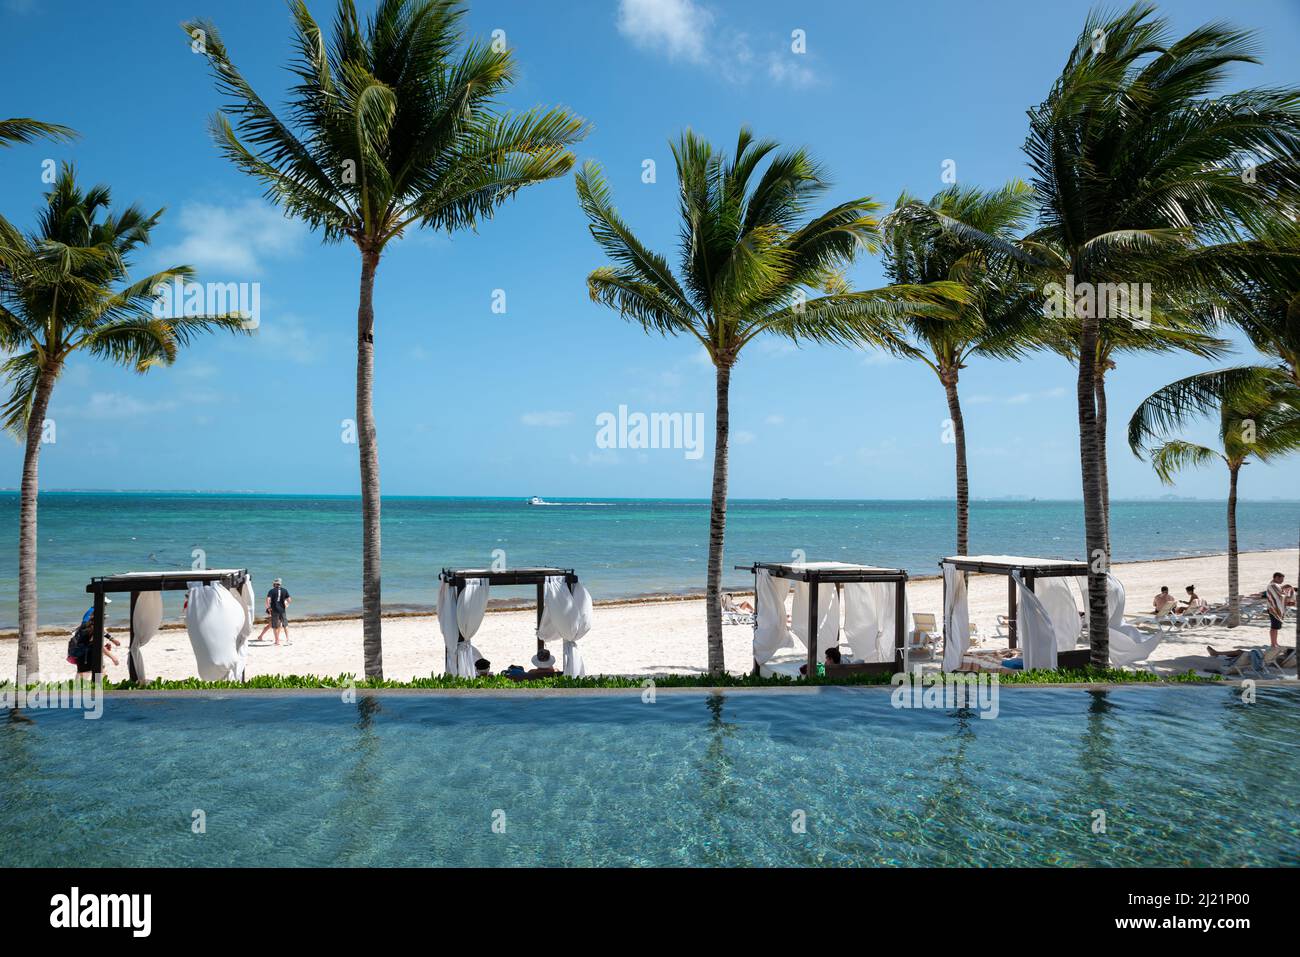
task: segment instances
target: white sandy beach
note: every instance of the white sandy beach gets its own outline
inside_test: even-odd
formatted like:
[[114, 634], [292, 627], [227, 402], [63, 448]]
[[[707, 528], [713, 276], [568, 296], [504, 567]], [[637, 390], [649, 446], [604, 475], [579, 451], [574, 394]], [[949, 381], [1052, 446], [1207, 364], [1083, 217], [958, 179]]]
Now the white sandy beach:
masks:
[[[646, 675], [706, 671], [704, 602], [698, 599], [598, 605], [592, 631], [580, 644], [589, 674]], [[288, 674], [332, 676], [363, 671], [360, 619], [291, 622], [291, 646], [255, 645], [251, 648], [249, 675]], [[1113, 569], [1126, 588], [1128, 613], [1144, 613], [1162, 584], [1179, 596], [1187, 584], [1195, 584], [1202, 597], [1214, 603], [1226, 596], [1226, 555], [1122, 564]], [[403, 681], [443, 671], [443, 644], [434, 616], [387, 618], [383, 627], [385, 677]], [[1197, 627], [1169, 636], [1154, 652], [1149, 665], [1158, 672], [1186, 671], [1211, 643], [1218, 647], [1267, 645], [1268, 631], [1262, 624], [1246, 624], [1238, 628]], [[535, 612], [530, 609], [489, 612], [473, 642], [499, 671], [512, 663], [526, 666], [535, 649]], [[146, 647], [147, 675], [177, 680], [195, 675], [193, 653], [183, 627], [160, 632]], [[1272, 571], [1283, 571], [1294, 582], [1297, 564], [1297, 549], [1245, 553], [1239, 557], [1242, 594], [1262, 591]], [[992, 636], [997, 616], [1006, 610], [1006, 579], [994, 576], [971, 576], [970, 615], [982, 634]], [[750, 627], [724, 627], [725, 659], [729, 671], [740, 673], [752, 668]], [[73, 669], [65, 660], [67, 637], [42, 638], [40, 658], [47, 679], [72, 677]], [[909, 583], [910, 610], [941, 615], [941, 581], [936, 578]], [[15, 666], [16, 640], [0, 641], [0, 673], [11, 675]], [[125, 602], [110, 608], [109, 627], [126, 642]], [[122, 666], [106, 665], [109, 678], [126, 678], [125, 647], [118, 653]], [[1294, 644], [1291, 621], [1281, 643]]]

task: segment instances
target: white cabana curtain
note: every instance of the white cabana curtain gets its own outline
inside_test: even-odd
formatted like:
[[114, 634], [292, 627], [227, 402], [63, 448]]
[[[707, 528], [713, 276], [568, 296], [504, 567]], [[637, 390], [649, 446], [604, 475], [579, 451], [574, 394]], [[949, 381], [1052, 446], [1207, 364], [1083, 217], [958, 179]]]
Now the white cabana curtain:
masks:
[[945, 639], [943, 665], [943, 671], [957, 671], [970, 644], [969, 609], [965, 576], [951, 563], [944, 562], [943, 567], [944, 589], [945, 593], [943, 626]]
[[187, 631], [194, 651], [199, 678], [206, 681], [242, 680], [244, 663], [239, 638], [245, 627], [247, 610], [238, 598], [222, 584], [193, 583], [189, 589], [186, 616]]
[[575, 583], [572, 593], [562, 576], [546, 577], [543, 594], [544, 602], [542, 618], [539, 628], [539, 638], [545, 642], [559, 640], [563, 642], [563, 657], [562, 670], [565, 675], [580, 677], [586, 675], [585, 665], [576, 643], [591, 630], [593, 611], [593, 603], [590, 595], [581, 583]]
[[[1124, 622], [1126, 594], [1122, 584], [1113, 574], [1108, 574], [1109, 650], [1110, 663], [1115, 667], [1132, 666], [1147, 659], [1164, 637], [1158, 629], [1153, 634], [1147, 634]], [[1081, 577], [1077, 580], [1087, 608], [1088, 582], [1086, 577]]]
[[163, 617], [163, 604], [161, 592], [155, 591], [140, 592], [136, 599], [132, 620], [133, 639], [130, 649], [131, 658], [138, 681], [145, 683], [147, 679], [144, 661], [143, 647], [159, 632]]
[[1026, 586], [1019, 572], [1013, 572], [1011, 576], [1017, 589], [1018, 607], [1016, 620], [1018, 640], [1022, 650], [1024, 670], [1045, 669], [1055, 669], [1058, 665], [1058, 648], [1053, 621], [1049, 611], [1037, 594]]
[[1058, 651], [1069, 651], [1074, 649], [1081, 631], [1079, 611], [1067, 579], [1055, 577], [1035, 579], [1035, 593], [1046, 611], [1051, 622]]
[[[838, 646], [840, 625], [840, 604], [837, 590], [833, 584], [822, 583], [818, 588], [817, 617], [817, 660], [821, 660], [826, 649]], [[809, 646], [808, 628], [810, 583], [800, 581], [794, 583], [794, 596], [791, 614], [791, 627], [795, 636], [805, 649]]]
[[[486, 579], [467, 579], [464, 588], [459, 592], [446, 582], [440, 584], [437, 615], [445, 646], [445, 669], [447, 674], [471, 679], [476, 676], [475, 662], [478, 654], [471, 641], [481, 624], [487, 607], [489, 588]], [[464, 642], [458, 639], [464, 635]]]
[[896, 584], [891, 582], [852, 582], [843, 584], [844, 608], [843, 636], [854, 657], [863, 662], [892, 662], [894, 658], [895, 622], [900, 612], [905, 624], [909, 615], [905, 596], [902, 610], [896, 607]]
[[767, 664], [781, 650], [795, 647], [795, 638], [791, 632], [787, 618], [786, 601], [791, 589], [791, 582], [787, 579], [773, 576], [768, 569], [758, 568], [756, 576], [755, 610], [756, 622], [754, 630], [753, 651], [754, 660], [760, 667]]

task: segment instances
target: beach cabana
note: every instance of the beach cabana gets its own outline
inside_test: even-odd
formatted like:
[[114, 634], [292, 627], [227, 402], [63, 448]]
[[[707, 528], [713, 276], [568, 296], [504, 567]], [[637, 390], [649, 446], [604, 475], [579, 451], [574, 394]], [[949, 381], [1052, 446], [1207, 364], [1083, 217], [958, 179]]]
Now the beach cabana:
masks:
[[[905, 570], [827, 561], [791, 563], [758, 562], [735, 568], [752, 572], [755, 581], [754, 672], [772, 674], [769, 662], [782, 648], [806, 647], [808, 675], [815, 675], [817, 664], [825, 650], [845, 640], [859, 663], [840, 667], [846, 670], [889, 672], [902, 671], [907, 608], [905, 587], [908, 577]], [[794, 592], [792, 611], [788, 622], [784, 604], [792, 588]]]
[[91, 673], [102, 674], [105, 597], [111, 594], [129, 594], [130, 638], [128, 648], [128, 668], [131, 681], [147, 681], [142, 649], [160, 630], [163, 617], [163, 592], [186, 591], [186, 627], [195, 655], [200, 680], [243, 680], [246, 660], [246, 645], [253, 628], [253, 596], [251, 578], [246, 569], [188, 570], [165, 572], [136, 572], [92, 578], [85, 590], [93, 596], [92, 615]]
[[1054, 669], [1060, 667], [1081, 667], [1087, 664], [1089, 651], [1074, 648], [1082, 629], [1079, 610], [1068, 584], [1069, 578], [1087, 577], [1088, 569], [1086, 562], [1004, 555], [949, 556], [940, 563], [943, 575], [944, 647], [943, 670], [957, 671], [970, 644], [970, 625], [965, 573], [1005, 575], [1008, 583], [1007, 627], [1009, 648], [1014, 649], [1021, 644], [1025, 669]]
[[437, 609], [440, 631], [444, 639], [446, 674], [464, 677], [476, 677], [475, 661], [481, 657], [472, 640], [483, 620], [491, 586], [533, 586], [536, 590], [536, 638], [538, 652], [546, 648], [546, 641], [561, 641], [563, 649], [562, 671], [565, 675], [582, 676], [587, 673], [576, 643], [591, 630], [593, 600], [572, 569], [544, 567], [510, 569], [443, 569], [439, 576], [440, 585]]

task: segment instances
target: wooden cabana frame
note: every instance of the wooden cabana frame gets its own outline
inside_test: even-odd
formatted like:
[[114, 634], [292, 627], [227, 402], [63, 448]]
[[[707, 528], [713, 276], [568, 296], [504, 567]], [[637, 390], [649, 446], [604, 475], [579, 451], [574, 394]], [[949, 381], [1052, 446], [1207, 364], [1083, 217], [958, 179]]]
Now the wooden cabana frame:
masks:
[[[817, 660], [818, 601], [820, 585], [834, 585], [842, 604], [842, 585], [849, 583], [881, 582], [895, 584], [895, 658], [891, 673], [904, 670], [905, 626], [903, 610], [906, 606], [906, 585], [909, 575], [902, 569], [833, 562], [784, 563], [756, 562], [748, 566], [733, 566], [738, 570], [747, 571], [756, 576], [759, 569], [766, 570], [776, 578], [806, 582], [809, 586], [809, 603], [808, 676], [816, 675]], [[755, 589], [755, 621], [757, 627], [758, 613], [757, 586]], [[891, 667], [887, 662], [864, 663]], [[760, 666], [755, 662], [755, 674]]]
[[[489, 586], [509, 586], [534, 585], [536, 589], [537, 652], [545, 650], [545, 643], [539, 635], [544, 611], [544, 586], [547, 578], [562, 577], [571, 592], [579, 580], [573, 568], [541, 567], [520, 568], [496, 570], [490, 569], [443, 569], [439, 575], [439, 579], [455, 589], [458, 597], [467, 580], [474, 579], [486, 580]], [[458, 630], [458, 641], [465, 640]]]
[[[1000, 575], [1007, 577], [1008, 593], [1007, 617], [1008, 645], [1011, 650], [1017, 648], [1017, 630], [1018, 600], [1016, 586], [1011, 574], [1018, 572], [1029, 591], [1034, 591], [1034, 581], [1039, 578], [1070, 577], [1082, 577], [1088, 574], [1087, 562], [1017, 556], [1003, 556], [981, 555], [977, 556], [953, 556], [942, 559], [939, 564], [942, 572], [943, 565], [950, 564], [959, 571]], [[945, 580], [943, 588], [943, 609], [947, 610], [947, 585]], [[946, 649], [948, 638], [948, 629], [944, 627], [944, 644]], [[1072, 652], [1065, 652], [1057, 657], [1068, 656]], [[1070, 663], [1061, 667], [1074, 666]]]
[[130, 681], [137, 681], [134, 660], [129, 653], [135, 642], [134, 613], [138, 596], [142, 592], [188, 591], [192, 583], [208, 584], [220, 583], [238, 595], [249, 577], [248, 569], [190, 570], [166, 572], [135, 572], [92, 578], [85, 590], [93, 596], [92, 633], [90, 660], [92, 676], [102, 673], [105, 596], [111, 594], [130, 593], [130, 602], [128, 614], [130, 633], [127, 658]]

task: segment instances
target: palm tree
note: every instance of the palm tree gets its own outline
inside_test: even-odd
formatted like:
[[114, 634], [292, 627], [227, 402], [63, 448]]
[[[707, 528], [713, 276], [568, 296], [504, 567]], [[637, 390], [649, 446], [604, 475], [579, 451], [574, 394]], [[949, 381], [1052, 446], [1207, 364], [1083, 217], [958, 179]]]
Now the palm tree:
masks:
[[522, 188], [567, 174], [575, 159], [568, 148], [586, 134], [586, 122], [564, 109], [537, 110], [515, 115], [496, 112], [496, 102], [513, 83], [517, 68], [511, 51], [473, 42], [466, 44], [462, 28], [466, 8], [460, 0], [382, 0], [363, 28], [353, 0], [341, 0], [329, 44], [302, 0], [290, 0], [298, 56], [289, 67], [298, 80], [282, 120], [235, 68], [215, 27], [204, 20], [184, 24], [194, 47], [206, 55], [230, 115], [217, 113], [210, 124], [219, 148], [237, 167], [263, 184], [267, 198], [323, 233], [324, 242], [352, 241], [361, 259], [357, 336], [356, 414], [363, 518], [363, 619], [365, 674], [382, 678], [380, 549], [381, 505], [376, 430], [372, 401], [376, 326], [373, 303], [376, 270], [387, 245], [411, 228], [428, 227], [449, 232], [476, 226]]
[[6, 147], [16, 143], [28, 143], [40, 137], [44, 137], [60, 140], [70, 140], [76, 136], [76, 132], [67, 127], [26, 118], [0, 119], [0, 147]]
[[0, 410], [2, 425], [25, 443], [20, 502], [18, 668], [33, 677], [40, 671], [37, 638], [37, 510], [39, 458], [51, 394], [70, 357], [78, 351], [132, 367], [142, 374], [155, 365], [173, 363], [180, 347], [188, 345], [197, 333], [213, 329], [243, 330], [246, 318], [238, 315], [158, 318], [155, 306], [155, 287], [194, 275], [189, 266], [176, 266], [134, 281], [129, 275], [132, 254], [148, 240], [163, 211], [147, 215], [135, 205], [113, 214], [109, 189], [101, 185], [84, 191], [76, 184], [74, 170], [65, 164], [50, 191], [34, 232], [25, 235], [0, 216], [0, 347], [13, 354], [0, 366], [12, 390]]
[[[950, 230], [1054, 277], [1053, 299], [1073, 288], [1075, 299], [1065, 301], [1065, 314], [1076, 317], [1077, 395], [1086, 540], [1089, 563], [1089, 628], [1092, 664], [1103, 667], [1109, 660], [1105, 577], [1108, 567], [1096, 382], [1102, 323], [1163, 322], [1162, 315], [1231, 282], [1241, 266], [1241, 243], [1278, 208], [1293, 208], [1300, 185], [1300, 90], [1262, 89], [1215, 95], [1232, 68], [1255, 61], [1251, 35], [1218, 22], [1174, 39], [1152, 4], [1141, 3], [1115, 16], [1093, 12], [1046, 100], [1030, 112], [1030, 131], [1025, 145], [1040, 225], [1022, 244], [1008, 243], [945, 219]], [[1116, 304], [1108, 291], [1138, 283], [1140, 298], [1149, 293], [1150, 315], [1126, 302]]]
[[[1164, 483], [1173, 484], [1175, 473], [1186, 467], [1201, 467], [1221, 462], [1226, 465], [1229, 475], [1227, 507], [1229, 626], [1234, 627], [1240, 623], [1240, 609], [1236, 515], [1239, 472], [1250, 460], [1267, 461], [1300, 449], [1300, 389], [1290, 384], [1274, 384], [1267, 388], [1267, 398], [1241, 406], [1223, 405], [1219, 411], [1219, 450], [1181, 439], [1169, 439], [1147, 450], [1157, 474]], [[1134, 414], [1130, 429], [1149, 413], [1140, 405]], [[1141, 455], [1143, 450], [1134, 447], [1135, 454]]]
[[[898, 334], [889, 316], [911, 295], [953, 298], [961, 291], [941, 283], [932, 292], [901, 286], [866, 292], [849, 292], [840, 273], [862, 248], [873, 249], [878, 237], [877, 204], [865, 197], [850, 200], [806, 219], [815, 198], [829, 188], [822, 171], [804, 148], [774, 154], [760, 176], [759, 167], [778, 147], [773, 141], [758, 141], [743, 127], [730, 159], [688, 129], [672, 147], [680, 188], [680, 278], [672, 272], [666, 258], [644, 246], [618, 214], [600, 167], [588, 161], [577, 176], [578, 197], [595, 240], [613, 264], [595, 269], [587, 278], [589, 296], [652, 333], [693, 338], [703, 346], [715, 369], [715, 449], [710, 514], [706, 604], [709, 672], [724, 672], [720, 601], [728, 471], [729, 389], [732, 371], [744, 347], [765, 332], [822, 342], [887, 345]], [[808, 299], [808, 289], [826, 294]]]
[[[1107, 556], [1113, 555], [1110, 533], [1110, 501], [1109, 497], [1106, 376], [1117, 368], [1117, 356], [1127, 353], [1182, 351], [1201, 358], [1218, 359], [1230, 352], [1230, 343], [1204, 331], [1214, 324], [1209, 317], [1185, 316], [1161, 310], [1161, 321], [1148, 324], [1143, 323], [1109, 322], [1099, 324], [1097, 332], [1097, 351], [1094, 366], [1098, 461], [1103, 525], [1103, 547]], [[1078, 321], [1056, 326], [1048, 346], [1077, 365], [1080, 331]]]
[[891, 351], [929, 366], [945, 389], [955, 449], [957, 523], [956, 554], [969, 554], [969, 490], [965, 429], [958, 389], [960, 371], [972, 356], [1007, 359], [1018, 357], [1037, 344], [1037, 331], [1042, 322], [1041, 296], [1013, 270], [983, 254], [982, 247], [940, 228], [930, 219], [909, 215], [917, 205], [1008, 242], [1018, 237], [1030, 215], [1033, 197], [1028, 186], [1016, 180], [999, 189], [991, 191], [953, 186], [936, 194], [927, 204], [904, 193], [885, 222], [884, 266], [887, 278], [895, 284], [920, 285], [938, 282], [958, 283], [967, 293], [966, 302], [954, 301], [943, 311], [927, 308], [905, 314], [901, 319], [904, 332]]

